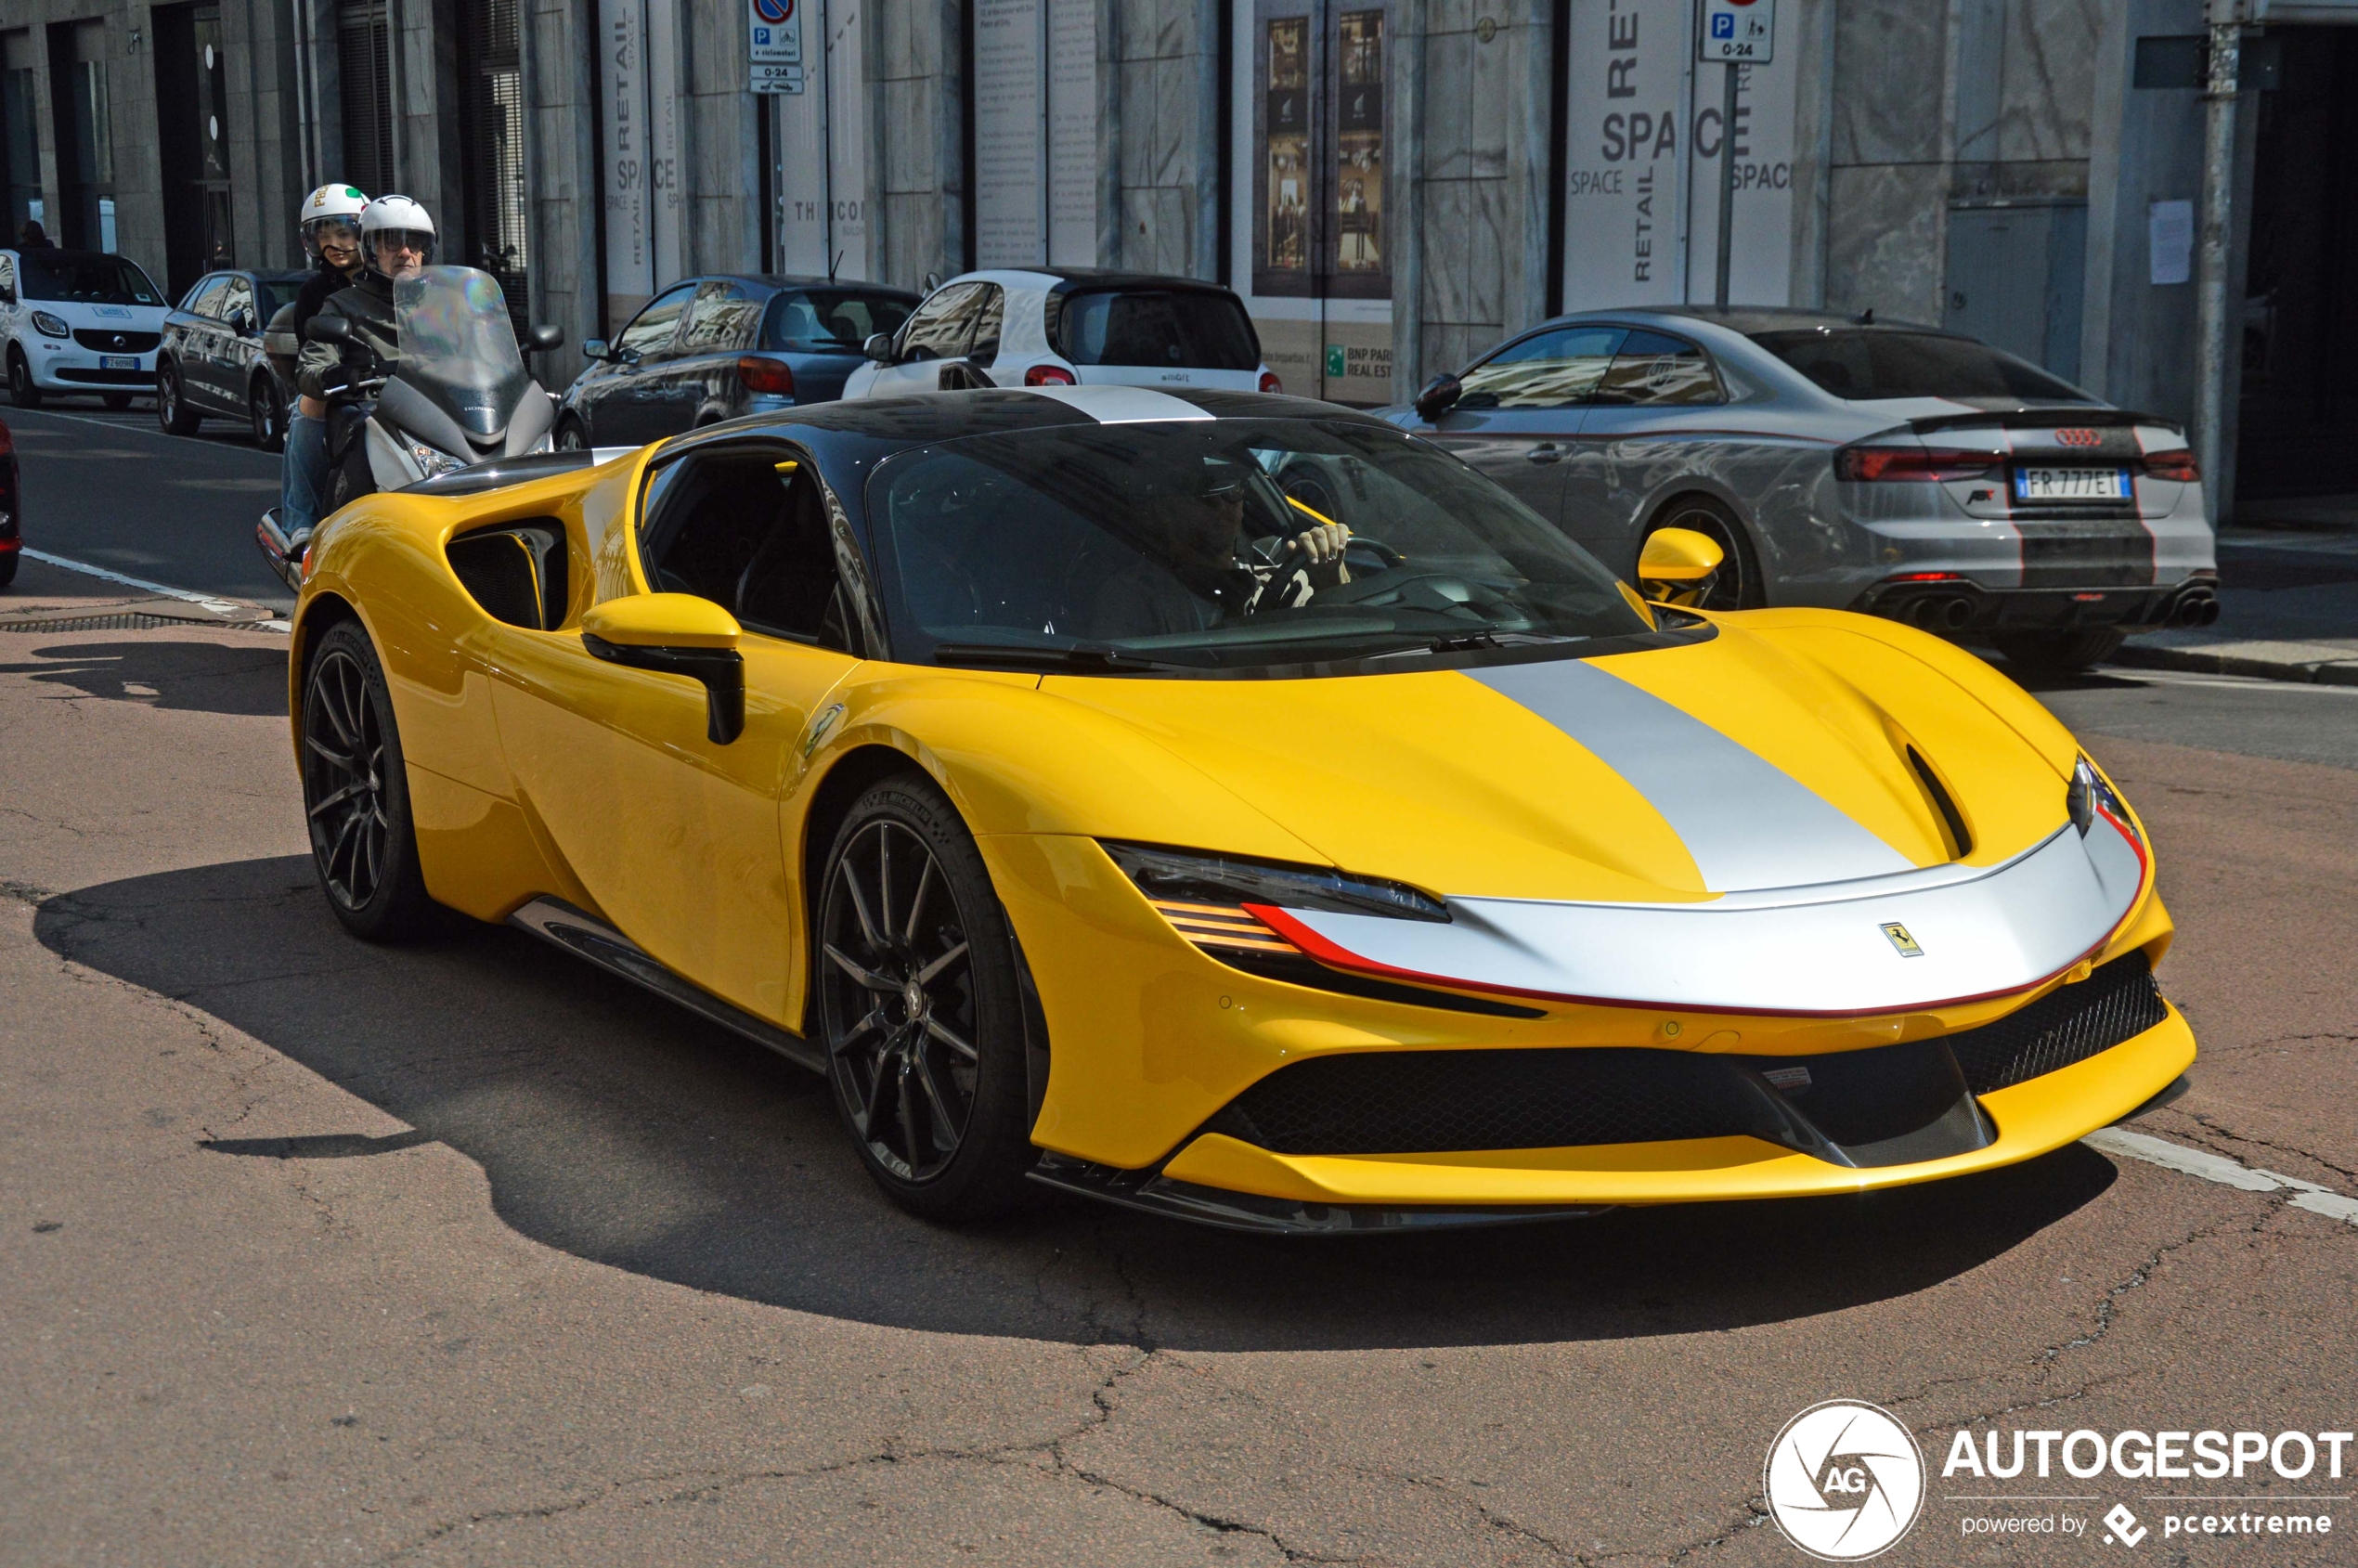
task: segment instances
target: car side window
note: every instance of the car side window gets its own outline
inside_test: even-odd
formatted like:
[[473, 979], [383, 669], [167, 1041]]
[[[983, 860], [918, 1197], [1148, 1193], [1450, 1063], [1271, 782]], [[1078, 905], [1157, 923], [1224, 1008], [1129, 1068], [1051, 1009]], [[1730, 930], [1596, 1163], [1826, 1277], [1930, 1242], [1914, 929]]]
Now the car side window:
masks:
[[191, 313], [212, 318], [220, 318], [227, 292], [227, 279], [217, 276], [200, 282], [183, 308]]
[[848, 653], [853, 641], [823, 497], [805, 459], [788, 457], [782, 447], [693, 452], [649, 488], [650, 521], [641, 535], [649, 578], [658, 590], [704, 597], [726, 608], [746, 627], [771, 635]]
[[1628, 330], [1605, 326], [1577, 326], [1547, 330], [1510, 343], [1461, 375], [1462, 390], [1455, 407], [1460, 409], [1562, 408], [1587, 404], [1604, 380]]
[[763, 312], [762, 303], [748, 298], [743, 287], [724, 280], [711, 280], [698, 286], [679, 339], [679, 353], [683, 356], [740, 351], [752, 348]]
[[1601, 405], [1632, 406], [1717, 405], [1726, 400], [1709, 358], [1699, 346], [1664, 334], [1633, 330], [1622, 344], [1592, 399]]
[[628, 324], [615, 343], [615, 350], [634, 350], [642, 360], [663, 357], [669, 351], [680, 317], [693, 296], [693, 285], [682, 284], [657, 296]]
[[996, 359], [1002, 336], [1004, 307], [1004, 292], [996, 284], [984, 284], [985, 295], [977, 311], [975, 328], [966, 356], [979, 365], [987, 366]]
[[985, 285], [972, 283], [946, 286], [926, 301], [907, 322], [896, 356], [899, 363], [954, 357], [964, 355]]
[[242, 277], [232, 277], [221, 292], [218, 315], [227, 322], [236, 323], [242, 309], [251, 317], [254, 309], [253, 290], [249, 280]]

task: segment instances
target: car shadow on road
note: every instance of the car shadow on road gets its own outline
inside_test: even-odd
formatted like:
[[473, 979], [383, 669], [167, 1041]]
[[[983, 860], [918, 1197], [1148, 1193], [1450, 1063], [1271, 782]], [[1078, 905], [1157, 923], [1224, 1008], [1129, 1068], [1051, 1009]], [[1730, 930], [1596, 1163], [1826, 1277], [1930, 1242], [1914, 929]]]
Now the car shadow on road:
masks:
[[[144, 703], [156, 707], [235, 716], [284, 717], [287, 713], [285, 638], [238, 645], [191, 640], [149, 639], [106, 642], [50, 641], [37, 631], [13, 631], [0, 641], [0, 675], [21, 675], [39, 685], [57, 687], [78, 695]], [[56, 635], [87, 637], [84, 632]]]
[[346, 938], [324, 908], [304, 857], [235, 862], [105, 884], [46, 900], [36, 914], [39, 940], [62, 957], [206, 1011], [416, 1129], [419, 1135], [365, 1136], [350, 1126], [254, 1126], [252, 1137], [210, 1146], [224, 1158], [363, 1158], [438, 1140], [484, 1169], [499, 1217], [529, 1238], [577, 1256], [688, 1287], [836, 1318], [946, 1332], [1220, 1350], [1302, 1350], [1513, 1343], [1708, 1331], [1816, 1315], [1921, 1291], [1981, 1265], [2091, 1201], [2113, 1181], [2111, 1164], [2079, 1145], [2012, 1171], [1853, 1199], [1626, 1210], [1583, 1221], [1435, 1236], [1303, 1240], [1230, 1235], [1053, 1196], [1018, 1219], [960, 1230], [921, 1224], [884, 1201], [856, 1160], [818, 1078], [511, 929], [473, 926], [416, 948], [373, 948]]

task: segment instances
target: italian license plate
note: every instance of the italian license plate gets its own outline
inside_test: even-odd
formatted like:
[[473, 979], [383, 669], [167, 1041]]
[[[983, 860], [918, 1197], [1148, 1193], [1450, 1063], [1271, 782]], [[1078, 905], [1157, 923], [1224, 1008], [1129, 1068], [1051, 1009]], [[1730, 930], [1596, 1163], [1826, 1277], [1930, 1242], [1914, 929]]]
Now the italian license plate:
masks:
[[2130, 496], [2128, 473], [2121, 469], [2016, 468], [2014, 476], [2015, 499], [2023, 501], [2088, 501], [2126, 499]]
[[100, 369], [114, 370], [137, 370], [140, 366], [136, 356], [100, 356]]

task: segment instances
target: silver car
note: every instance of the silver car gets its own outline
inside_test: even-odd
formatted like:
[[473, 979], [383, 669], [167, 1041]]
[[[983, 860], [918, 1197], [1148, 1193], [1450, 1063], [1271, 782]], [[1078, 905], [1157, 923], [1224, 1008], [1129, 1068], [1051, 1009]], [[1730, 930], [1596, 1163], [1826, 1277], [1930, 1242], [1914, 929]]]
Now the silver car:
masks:
[[2209, 624], [2218, 615], [2213, 527], [2183, 429], [2164, 420], [2115, 408], [2023, 360], [1940, 330], [1801, 310], [1671, 308], [1587, 312], [1556, 319], [1507, 342], [1458, 375], [1435, 377], [1414, 404], [1385, 416], [1486, 472], [1632, 581], [1644, 539], [1665, 526], [1696, 529], [1719, 540], [1727, 559], [1705, 603], [1711, 607], [1814, 606], [1859, 610], [1991, 643], [2015, 663], [2049, 669], [2081, 668], [2113, 653], [2131, 631]]

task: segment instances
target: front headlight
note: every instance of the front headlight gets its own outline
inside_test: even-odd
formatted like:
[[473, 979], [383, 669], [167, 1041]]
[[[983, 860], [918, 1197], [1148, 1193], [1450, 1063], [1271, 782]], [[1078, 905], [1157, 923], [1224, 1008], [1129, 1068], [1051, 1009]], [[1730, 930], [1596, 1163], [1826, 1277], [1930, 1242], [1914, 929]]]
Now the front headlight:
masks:
[[1198, 947], [1222, 954], [1243, 952], [1298, 955], [1300, 949], [1249, 909], [1253, 905], [1447, 923], [1451, 915], [1442, 901], [1406, 885], [1352, 875], [1328, 868], [1275, 862], [1118, 841], [1100, 841], [1108, 853], [1170, 923]]
[[2100, 815], [2107, 818], [2126, 836], [2141, 845], [2143, 841], [2134, 820], [2119, 795], [2102, 776], [2084, 755], [2079, 758], [2067, 793], [2067, 806], [2072, 823], [2084, 839]]
[[31, 319], [37, 330], [45, 335], [59, 338], [71, 337], [71, 328], [61, 317], [45, 311], [36, 310], [31, 313]]
[[408, 449], [421, 471], [423, 477], [430, 479], [468, 466], [465, 461], [425, 444], [412, 441]]

